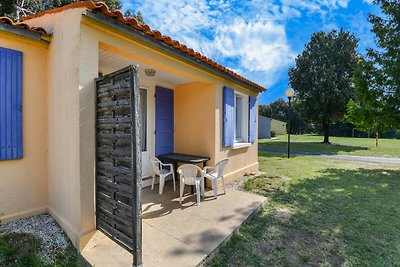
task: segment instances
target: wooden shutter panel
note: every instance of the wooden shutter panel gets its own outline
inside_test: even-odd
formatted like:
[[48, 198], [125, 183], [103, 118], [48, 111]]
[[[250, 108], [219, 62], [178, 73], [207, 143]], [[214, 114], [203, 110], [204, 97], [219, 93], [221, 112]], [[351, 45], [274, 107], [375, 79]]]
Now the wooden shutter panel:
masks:
[[3, 48], [0, 47], [0, 160], [17, 159], [22, 157], [22, 78], [22, 52]]
[[234, 144], [234, 118], [235, 114], [234, 109], [234, 90], [228, 87], [224, 86], [223, 91], [223, 138], [222, 142], [224, 147], [231, 146]]
[[256, 140], [256, 126], [257, 112], [257, 108], [256, 104], [257, 98], [256, 96], [249, 96], [249, 141], [250, 143], [254, 143]]

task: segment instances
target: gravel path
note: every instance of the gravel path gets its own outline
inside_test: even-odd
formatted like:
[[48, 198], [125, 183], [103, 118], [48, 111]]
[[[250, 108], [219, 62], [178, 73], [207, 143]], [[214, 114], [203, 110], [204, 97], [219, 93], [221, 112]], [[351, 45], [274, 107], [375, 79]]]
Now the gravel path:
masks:
[[39, 256], [42, 261], [49, 264], [54, 263], [57, 253], [61, 252], [61, 253], [65, 252], [65, 251], [68, 246], [68, 242], [65, 233], [57, 223], [51, 216], [47, 214], [35, 216], [29, 218], [23, 219], [8, 223], [9, 224], [0, 225], [0, 236], [9, 233], [28, 233], [33, 235], [41, 240], [42, 242]]
[[[342, 155], [335, 155], [323, 154], [315, 152], [308, 152], [293, 150], [291, 150], [291, 154], [295, 155], [316, 156], [332, 159], [351, 161], [365, 162], [370, 163], [396, 164], [400, 164], [400, 158], [396, 158], [376, 157], [364, 156]], [[258, 149], [261, 151], [264, 151], [280, 153], [287, 153], [287, 150], [274, 148], [259, 147]]]

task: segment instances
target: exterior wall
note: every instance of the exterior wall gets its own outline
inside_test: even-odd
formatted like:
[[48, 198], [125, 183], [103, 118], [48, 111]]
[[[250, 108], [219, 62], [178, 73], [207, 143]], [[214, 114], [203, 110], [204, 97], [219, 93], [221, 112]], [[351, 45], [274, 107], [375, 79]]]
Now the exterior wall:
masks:
[[[201, 75], [183, 65], [172, 58], [151, 49], [129, 39], [122, 35], [116, 35], [115, 31], [107, 31], [107, 29], [99, 29], [97, 24], [92, 24], [84, 19], [81, 25], [80, 44], [79, 90], [80, 96], [79, 134], [80, 146], [80, 195], [81, 203], [79, 208], [75, 208], [80, 214], [80, 235], [78, 247], [82, 249], [90, 238], [95, 229], [95, 194], [94, 190], [95, 176], [94, 170], [95, 154], [94, 148], [95, 142], [94, 111], [95, 96], [94, 91], [94, 80], [98, 75], [99, 67], [98, 57], [100, 49], [146, 64], [150, 64], [156, 67], [187, 77], [194, 78], [201, 81], [205, 79]], [[154, 86], [158, 85], [179, 91], [179, 87], [173, 89], [169, 84], [156, 83], [150, 80], [140, 80], [140, 85], [149, 88], [148, 97], [150, 96], [149, 107], [154, 106], [154, 98], [150, 98], [154, 93]], [[154, 118], [147, 121], [152, 124], [149, 131], [154, 127]], [[148, 116], [155, 116], [149, 110]], [[154, 134], [150, 137], [154, 143]], [[154, 148], [149, 148], [152, 149], [154, 154]]]
[[47, 43], [35, 41], [4, 32], [0, 32], [0, 47], [21, 51], [23, 52], [23, 142], [23, 159], [0, 161], [0, 220], [2, 223], [21, 218], [46, 212], [48, 204], [47, 183], [47, 94], [46, 86], [47, 84]]
[[271, 119], [267, 117], [262, 116], [258, 116], [258, 137], [259, 139], [266, 138], [271, 138]]
[[[258, 171], [258, 139], [256, 136], [256, 142], [247, 147], [234, 149], [230, 147], [223, 147], [222, 144], [223, 116], [223, 86], [226, 85], [235, 90], [248, 95], [252, 95], [257, 96], [256, 92], [244, 89], [226, 81], [218, 81], [215, 92], [216, 96], [216, 102], [215, 123], [216, 127], [215, 132], [215, 150], [216, 148], [215, 157], [215, 163], [225, 158], [230, 159], [226, 167], [224, 177], [226, 183], [232, 182], [235, 179], [239, 178], [247, 173], [256, 172]], [[256, 134], [258, 131], [258, 122], [256, 122]], [[258, 111], [258, 100], [256, 109]]]
[[[159, 50], [151, 48], [127, 35], [82, 16], [84, 9], [72, 9], [26, 21], [32, 26], [44, 26], [46, 30], [54, 33], [50, 46], [48, 73], [49, 77], [48, 114], [48, 148], [49, 210], [61, 225], [77, 248], [82, 249], [95, 229], [95, 219], [94, 164], [95, 157], [94, 96], [94, 80], [98, 75], [98, 61], [99, 49], [184, 77], [196, 82], [175, 86], [175, 151], [180, 152], [204, 154], [211, 157], [211, 164], [215, 164], [218, 160], [228, 157], [230, 161], [226, 170], [226, 181], [232, 180], [248, 172], [258, 171], [257, 142], [246, 148], [232, 149], [222, 147], [222, 87], [226, 85], [250, 95], [256, 93], [236, 86], [224, 79], [202, 70], [192, 63], [184, 62]], [[189, 135], [187, 130], [194, 126]]]
[[48, 117], [48, 181], [49, 203], [49, 212], [63, 228], [75, 246], [79, 247], [81, 235], [81, 205], [85, 205], [81, 199], [82, 190], [81, 181], [80, 121], [80, 82], [79, 78], [80, 62], [80, 27], [81, 15], [85, 9], [73, 9], [37, 18], [26, 22], [32, 26], [42, 26], [49, 32], [54, 32], [49, 46], [48, 67], [48, 105], [47, 109]]
[[183, 84], [175, 87], [174, 91], [175, 125], [174, 139], [175, 143], [175, 152], [180, 153], [208, 156], [211, 158], [211, 162], [215, 162], [215, 157], [214, 153], [215, 147], [215, 121], [213, 120], [215, 112], [215, 86], [201, 83], [191, 83], [189, 84]]
[[273, 119], [271, 119], [271, 131], [273, 131], [278, 135], [282, 135], [287, 134], [287, 129], [286, 127], [287, 123], [285, 122]]
[[98, 75], [98, 44], [92, 32], [85, 27], [81, 27], [79, 74], [79, 127], [80, 175], [80, 197], [81, 201], [80, 206], [80, 238], [79, 246], [82, 250], [85, 244], [90, 240], [91, 234], [95, 229], [95, 139], [95, 85], [94, 80]]

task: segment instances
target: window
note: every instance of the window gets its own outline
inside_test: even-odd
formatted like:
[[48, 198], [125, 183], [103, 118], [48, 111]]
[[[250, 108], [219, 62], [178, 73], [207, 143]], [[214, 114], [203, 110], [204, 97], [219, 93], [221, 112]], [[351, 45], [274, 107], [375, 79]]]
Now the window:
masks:
[[223, 92], [222, 132], [222, 146], [226, 147], [239, 148], [249, 146], [256, 141], [257, 136], [256, 132], [257, 126], [257, 95], [249, 95], [236, 91], [224, 85]]
[[240, 96], [236, 94], [235, 97], [235, 140], [237, 141], [242, 139], [242, 128], [241, 130], [242, 124], [242, 101], [241, 96]]
[[140, 107], [142, 115], [141, 120], [141, 127], [142, 145], [142, 152], [147, 151], [147, 90], [142, 88], [140, 90]]
[[235, 129], [234, 142], [237, 143], [244, 143], [248, 142], [248, 107], [248, 95], [246, 98], [246, 95], [236, 92], [235, 93], [234, 109], [235, 113], [235, 122], [234, 120]]

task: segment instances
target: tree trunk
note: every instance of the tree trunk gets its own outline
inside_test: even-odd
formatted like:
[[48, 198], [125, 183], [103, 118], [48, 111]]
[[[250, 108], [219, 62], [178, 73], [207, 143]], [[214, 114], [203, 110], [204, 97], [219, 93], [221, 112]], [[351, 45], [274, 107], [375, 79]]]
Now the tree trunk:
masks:
[[376, 147], [378, 147], [378, 141], [379, 135], [377, 130], [376, 133], [376, 141], [375, 139], [376, 143]]
[[329, 139], [329, 123], [324, 123], [323, 125], [323, 129], [324, 139], [323, 143], [328, 144], [330, 144]]

